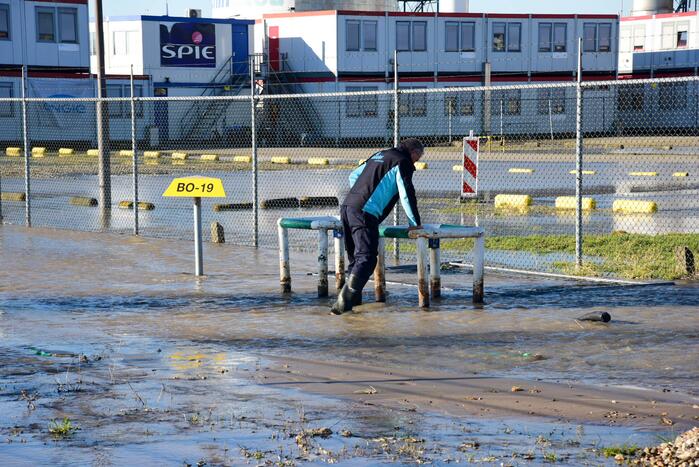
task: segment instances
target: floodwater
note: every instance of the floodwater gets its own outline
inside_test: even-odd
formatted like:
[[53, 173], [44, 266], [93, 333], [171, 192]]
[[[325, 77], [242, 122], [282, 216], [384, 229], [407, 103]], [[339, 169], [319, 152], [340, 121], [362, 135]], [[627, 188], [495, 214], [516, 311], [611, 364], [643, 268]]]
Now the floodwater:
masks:
[[[337, 318], [328, 315], [329, 299], [316, 299], [312, 257], [292, 254], [293, 296], [279, 295], [276, 252], [225, 245], [205, 245], [205, 279], [192, 277], [192, 245], [188, 242], [114, 235], [27, 229], [5, 226], [0, 229], [0, 349], [0, 459], [6, 464], [164, 464], [205, 462], [209, 465], [324, 462], [336, 461], [344, 465], [467, 462], [516, 465], [552, 460], [569, 465], [610, 463], [598, 453], [600, 447], [619, 443], [649, 445], [687, 425], [644, 427], [511, 416], [478, 419], [441, 411], [404, 409], [309, 392], [290, 387], [265, 384], [263, 374], [287, 356], [334, 365], [357, 364], [399, 372], [435, 371], [448, 375], [473, 375], [561, 383], [661, 389], [699, 402], [699, 284], [626, 287], [487, 275], [485, 306], [470, 305], [470, 275], [453, 271], [444, 274], [444, 297], [427, 312], [416, 308], [415, 275], [404, 269], [389, 272], [389, 303], [372, 305], [369, 291], [357, 312]], [[48, 433], [49, 421], [67, 417], [80, 428], [64, 440]], [[575, 321], [577, 316], [594, 311], [609, 311], [614, 319], [607, 325]], [[301, 430], [330, 427], [334, 434], [298, 442], [296, 436]]]
[[[584, 177], [585, 194], [595, 197], [599, 209], [583, 217], [585, 233], [604, 234], [616, 231], [642, 234], [699, 233], [699, 188], [696, 161], [653, 163], [590, 162], [590, 166], [597, 174]], [[478, 223], [491, 235], [529, 235], [536, 233], [574, 235], [576, 217], [569, 212], [535, 211], [504, 216], [493, 214], [492, 205], [480, 207], [478, 216], [473, 216], [473, 208], [458, 209], [458, 191], [461, 184], [461, 173], [452, 171], [452, 167], [458, 160], [431, 160], [429, 170], [415, 172], [415, 183], [421, 199], [421, 211], [424, 221], [432, 223]], [[58, 178], [32, 180], [32, 221], [35, 226], [96, 231], [129, 232], [133, 227], [133, 211], [114, 209], [106, 220], [98, 208], [71, 206], [68, 201], [71, 196], [98, 197], [97, 176], [65, 176]], [[480, 190], [493, 196], [498, 193], [531, 193], [536, 207], [553, 207], [555, 196], [574, 194], [576, 177], [568, 172], [575, 166], [562, 162], [528, 162], [524, 153], [521, 161], [484, 160], [481, 165]], [[172, 177], [168, 175], [141, 175], [139, 183], [139, 200], [155, 203], [155, 210], [138, 213], [142, 235], [172, 238], [191, 238], [192, 209], [187, 200], [161, 198]], [[259, 175], [260, 199], [312, 196], [334, 196], [342, 199], [346, 193], [348, 170], [312, 170], [291, 168], [283, 171], [262, 171]], [[252, 201], [252, 175], [248, 172], [212, 172], [208, 175], [222, 177], [228, 196], [225, 200], [203, 200], [203, 219], [206, 224], [217, 220], [223, 225], [229, 240], [239, 244], [251, 244], [254, 221], [252, 211], [213, 212], [215, 203], [243, 203]], [[260, 241], [266, 245], [274, 245], [277, 239], [276, 222], [278, 217], [337, 215], [337, 208], [260, 210], [259, 219]], [[653, 214], [618, 214], [611, 211], [614, 199], [635, 199], [656, 201], [659, 211]], [[522, 268], [532, 267], [532, 259], [502, 252], [485, 259], [491, 264]], [[132, 176], [113, 176], [112, 180], [113, 202], [132, 199]], [[2, 206], [5, 220], [14, 224], [24, 224], [24, 203], [4, 201]], [[24, 191], [24, 181], [18, 178], [2, 179], [3, 191]], [[627, 174], [632, 170], [660, 172], [659, 177], [631, 177]], [[508, 167], [534, 168], [534, 174], [508, 174]], [[550, 270], [550, 261], [541, 261], [536, 269]], [[291, 245], [302, 246], [306, 240], [293, 237]], [[689, 177], [672, 177], [672, 172], [689, 172]]]

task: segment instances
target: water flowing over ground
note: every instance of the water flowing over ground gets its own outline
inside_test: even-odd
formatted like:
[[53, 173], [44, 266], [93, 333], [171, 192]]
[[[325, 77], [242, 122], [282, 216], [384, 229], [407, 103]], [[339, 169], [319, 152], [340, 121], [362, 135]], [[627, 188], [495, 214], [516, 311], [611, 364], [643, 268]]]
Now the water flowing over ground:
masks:
[[[313, 254], [292, 254], [293, 295], [279, 294], [276, 251], [205, 244], [205, 278], [194, 278], [191, 242], [3, 226], [0, 230], [0, 384], [0, 458], [7, 464], [195, 464], [222, 465], [337, 461], [345, 465], [392, 463], [478, 461], [506, 466], [549, 461], [572, 465], [612, 462], [599, 454], [603, 446], [626, 444], [649, 445], [699, 423], [699, 283], [641, 286], [605, 285], [515, 276], [486, 274], [486, 305], [471, 305], [471, 276], [461, 270], [443, 272], [444, 296], [427, 311], [418, 309], [415, 274], [404, 268], [389, 271], [389, 296], [387, 304], [374, 304], [370, 290], [365, 293], [365, 305], [339, 318], [327, 314], [331, 299], [316, 299]], [[585, 313], [605, 311], [613, 316], [609, 325], [574, 320]], [[66, 418], [79, 429], [49, 430], [49, 422]]]

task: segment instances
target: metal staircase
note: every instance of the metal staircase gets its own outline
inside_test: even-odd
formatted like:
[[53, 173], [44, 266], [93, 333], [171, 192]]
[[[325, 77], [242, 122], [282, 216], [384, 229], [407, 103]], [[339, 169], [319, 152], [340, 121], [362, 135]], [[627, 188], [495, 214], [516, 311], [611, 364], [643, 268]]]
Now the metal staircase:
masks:
[[[260, 135], [265, 139], [267, 144], [278, 146], [291, 145], [307, 145], [320, 140], [322, 136], [322, 119], [310, 98], [294, 98], [292, 99], [270, 99], [261, 101], [257, 106]], [[291, 94], [304, 94], [305, 92], [301, 85], [292, 80], [293, 71], [289, 65], [286, 54], [282, 54], [279, 71], [272, 70], [264, 61], [265, 57], [261, 57], [260, 70], [264, 76], [264, 84], [261, 90], [262, 94], [270, 95]]]
[[[220, 124], [233, 101], [213, 99], [214, 100], [196, 100], [182, 116], [181, 120], [182, 128], [182, 138], [186, 141], [210, 142], [221, 136]], [[249, 77], [247, 73], [235, 74], [231, 71], [233, 64], [231, 56], [219, 69], [202, 94], [203, 97], [214, 96], [236, 96], [244, 89], [249, 88]]]

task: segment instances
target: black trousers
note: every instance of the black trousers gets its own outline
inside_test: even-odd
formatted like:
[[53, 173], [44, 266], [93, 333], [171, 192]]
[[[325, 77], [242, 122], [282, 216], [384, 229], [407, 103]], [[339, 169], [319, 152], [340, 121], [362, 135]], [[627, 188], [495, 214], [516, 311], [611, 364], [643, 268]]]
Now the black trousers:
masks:
[[341, 218], [343, 225], [345, 244], [348, 260], [348, 274], [354, 274], [356, 282], [352, 285], [362, 290], [372, 275], [377, 263], [379, 236], [379, 220], [374, 216], [354, 207], [342, 205], [341, 210]]

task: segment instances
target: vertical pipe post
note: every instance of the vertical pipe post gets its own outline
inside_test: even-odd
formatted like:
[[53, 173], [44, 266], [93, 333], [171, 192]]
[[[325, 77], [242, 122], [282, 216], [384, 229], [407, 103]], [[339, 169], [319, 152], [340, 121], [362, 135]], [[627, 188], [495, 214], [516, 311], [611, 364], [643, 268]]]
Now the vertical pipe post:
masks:
[[99, 206], [103, 211], [107, 211], [111, 209], [111, 176], [109, 142], [109, 128], [108, 113], [105, 108], [105, 104], [102, 99], [107, 96], [106, 87], [104, 54], [105, 56], [103, 21], [102, 0], [95, 0], [95, 32], [96, 36], [95, 45], [95, 51], [97, 62], [97, 94], [98, 100], [96, 106], [96, 121], [97, 143], [99, 159], [98, 160]]
[[473, 297], [472, 299], [474, 304], [482, 304], [484, 295], [484, 266], [485, 236], [483, 234], [475, 238], [474, 248], [473, 253], [474, 253], [473, 272]]
[[[193, 207], [194, 215], [194, 230], [195, 252], [195, 276], [203, 276], [203, 262], [202, 239], [201, 212], [201, 197], [194, 197]], [[134, 205], [134, 209], [138, 209], [138, 207]]]
[[319, 274], [317, 290], [318, 292], [318, 297], [322, 298], [328, 296], [328, 232], [321, 228], [318, 232], [318, 270]]
[[548, 101], [549, 115], [550, 133], [550, 137], [553, 142], [554, 139], [553, 125], [552, 112], [552, 103], [550, 98]]
[[133, 179], [133, 189], [134, 223], [133, 227], [134, 231], [134, 235], [139, 235], [139, 212], [138, 205], [139, 201], [138, 196], [138, 167], [137, 146], [136, 123], [136, 109], [135, 92], [133, 69], [133, 65], [131, 65], [130, 76], [130, 91], [131, 99], [130, 103], [131, 107], [131, 135], [132, 139]]
[[345, 248], [344, 239], [341, 232], [334, 232], [335, 267], [335, 280], [336, 290], [339, 292], [345, 284]]
[[386, 301], [386, 290], [385, 267], [385, 240], [382, 236], [379, 240], [377, 263], [375, 269], [374, 274], [375, 302], [382, 303]]
[[25, 161], [25, 223], [27, 227], [31, 227], [31, 197], [30, 174], [30, 150], [28, 130], [28, 119], [26, 95], [27, 91], [27, 69], [26, 65], [23, 65], [22, 70], [21, 97], [22, 95], [22, 116], [23, 138], [23, 145]]
[[582, 217], [583, 158], [583, 136], [582, 132], [583, 104], [582, 75], [582, 60], [583, 54], [582, 52], [583, 40], [581, 36], [578, 40], [578, 62], [577, 75], [576, 98], [576, 196], [576, 268], [582, 267], [583, 246]]
[[428, 277], [428, 264], [429, 260], [428, 245], [428, 239], [423, 237], [417, 237], [417, 266], [418, 282], [419, 304], [420, 308], [428, 308], [430, 304]]
[[[399, 145], [399, 137], [400, 139], [399, 130], [399, 87], [398, 64], [398, 51], [394, 49], [393, 62], [394, 67], [393, 71], [394, 75], [394, 125], [393, 146], [396, 147]], [[400, 246], [398, 237], [393, 239], [394, 247], [393, 255], [395, 261], [399, 261], [400, 257]], [[394, 225], [399, 225], [400, 219], [399, 209], [397, 205], [394, 209], [393, 221]]]
[[441, 297], [441, 255], [439, 239], [430, 239], [429, 257], [430, 283], [431, 296], [433, 299]]
[[288, 230], [281, 225], [282, 219], [278, 219], [278, 226], [279, 255], [280, 267], [280, 277], [281, 293], [291, 293], [291, 279], [289, 255], [289, 251]]
[[250, 56], [250, 86], [251, 108], [251, 139], [252, 161], [252, 168], [253, 214], [253, 245], [256, 249], [259, 245], [259, 208], [258, 185], [258, 159], [256, 133], [256, 109], [255, 86], [255, 67], [254, 56]]

